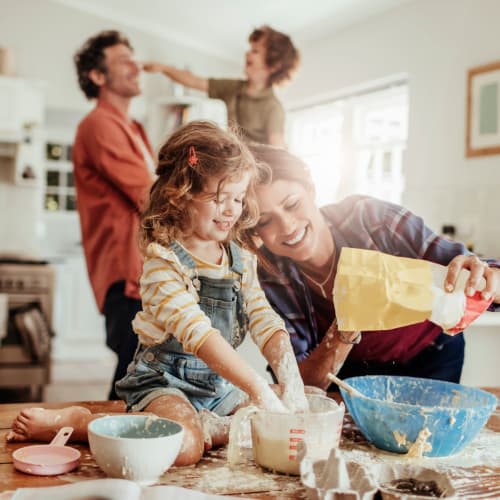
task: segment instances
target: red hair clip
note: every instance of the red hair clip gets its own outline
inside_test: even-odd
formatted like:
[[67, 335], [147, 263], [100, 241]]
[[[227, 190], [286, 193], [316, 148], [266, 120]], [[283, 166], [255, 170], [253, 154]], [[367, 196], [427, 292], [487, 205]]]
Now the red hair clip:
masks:
[[192, 167], [196, 166], [198, 163], [198, 157], [195, 150], [194, 146], [190, 146], [189, 149], [188, 164]]

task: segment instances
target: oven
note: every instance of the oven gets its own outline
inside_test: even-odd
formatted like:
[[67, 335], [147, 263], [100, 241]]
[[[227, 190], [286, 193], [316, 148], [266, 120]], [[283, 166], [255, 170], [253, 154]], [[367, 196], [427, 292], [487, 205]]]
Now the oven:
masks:
[[44, 337], [44, 355], [42, 359], [38, 350], [41, 345], [36, 345], [37, 339], [42, 343], [41, 329], [39, 324], [31, 317], [26, 316], [29, 336], [32, 345], [28, 345], [27, 337], [19, 333], [18, 315], [13, 319], [15, 312], [32, 303], [39, 304], [35, 309], [39, 317], [43, 317], [44, 323], [52, 332], [53, 304], [55, 277], [55, 269], [45, 262], [31, 261], [0, 261], [0, 293], [6, 298], [9, 319], [5, 337], [0, 340], [0, 388], [9, 389], [29, 389], [29, 397], [31, 401], [42, 401], [44, 388], [50, 381], [50, 341]]

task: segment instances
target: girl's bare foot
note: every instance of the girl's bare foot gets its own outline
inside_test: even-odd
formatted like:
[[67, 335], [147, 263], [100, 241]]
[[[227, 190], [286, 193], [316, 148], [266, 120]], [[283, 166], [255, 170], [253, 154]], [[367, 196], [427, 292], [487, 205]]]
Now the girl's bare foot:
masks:
[[68, 408], [56, 409], [30, 408], [22, 410], [13, 421], [11, 430], [8, 434], [6, 438], [8, 442], [37, 441], [51, 441], [59, 429], [65, 426], [71, 426], [74, 430], [70, 440], [77, 441], [87, 441], [87, 425], [95, 416], [86, 408], [77, 406], [67, 407]]

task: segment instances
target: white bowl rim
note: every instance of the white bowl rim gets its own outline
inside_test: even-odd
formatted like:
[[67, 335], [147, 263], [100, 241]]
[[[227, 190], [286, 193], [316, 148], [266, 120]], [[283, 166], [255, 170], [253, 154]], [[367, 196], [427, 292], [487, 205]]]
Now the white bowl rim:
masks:
[[[112, 440], [121, 440], [132, 441], [136, 442], [140, 440], [162, 439], [167, 438], [171, 438], [178, 435], [183, 433], [184, 429], [182, 425], [170, 419], [163, 417], [158, 417], [154, 415], [107, 415], [105, 416], [99, 417], [91, 421], [88, 425], [88, 432], [100, 437], [103, 437]], [[126, 417], [137, 417], [142, 420], [150, 418], [154, 420], [165, 420], [179, 427], [177, 431], [171, 434], [164, 436], [140, 437], [135, 438], [131, 437], [117, 436], [113, 436], [99, 432], [93, 429], [92, 426], [94, 422], [103, 420], [104, 419], [114, 419], [118, 418], [120, 419]]]

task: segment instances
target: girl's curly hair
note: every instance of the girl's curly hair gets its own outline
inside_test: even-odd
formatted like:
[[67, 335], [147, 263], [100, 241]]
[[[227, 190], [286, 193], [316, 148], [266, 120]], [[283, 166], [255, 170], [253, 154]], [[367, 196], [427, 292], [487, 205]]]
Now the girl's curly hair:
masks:
[[[211, 122], [203, 121], [193, 121], [175, 131], [161, 148], [158, 155], [157, 178], [150, 190], [149, 202], [142, 214], [139, 241], [141, 251], [145, 252], [149, 243], [154, 242], [167, 246], [175, 239], [192, 234], [196, 213], [192, 205], [193, 196], [201, 192], [209, 178], [220, 178], [219, 190], [227, 180], [238, 181], [245, 173], [250, 172], [250, 182], [243, 203], [242, 213], [227, 238], [241, 242], [240, 232], [254, 225], [257, 219], [258, 210], [255, 198], [254, 180], [259, 170], [266, 167], [257, 167], [255, 160], [245, 144], [234, 132], [223, 130]], [[196, 155], [196, 161], [190, 161], [190, 153], [193, 147]]]

